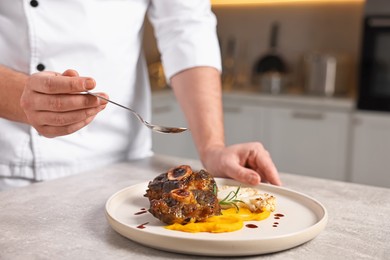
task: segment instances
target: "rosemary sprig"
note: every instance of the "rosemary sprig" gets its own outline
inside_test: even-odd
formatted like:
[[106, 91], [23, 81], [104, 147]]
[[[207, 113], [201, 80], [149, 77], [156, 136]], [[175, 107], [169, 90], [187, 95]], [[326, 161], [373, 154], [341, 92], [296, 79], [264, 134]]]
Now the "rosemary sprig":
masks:
[[222, 205], [231, 205], [235, 207], [238, 213], [239, 210], [239, 208], [237, 204], [238, 203], [245, 203], [241, 200], [237, 199], [238, 195], [238, 193], [241, 187], [240, 186], [235, 190], [237, 191], [230, 191], [227, 196], [223, 199], [219, 201], [219, 204]]
[[213, 191], [214, 195], [218, 196], [217, 195], [217, 191], [218, 192], [216, 183], [214, 183], [213, 187]]

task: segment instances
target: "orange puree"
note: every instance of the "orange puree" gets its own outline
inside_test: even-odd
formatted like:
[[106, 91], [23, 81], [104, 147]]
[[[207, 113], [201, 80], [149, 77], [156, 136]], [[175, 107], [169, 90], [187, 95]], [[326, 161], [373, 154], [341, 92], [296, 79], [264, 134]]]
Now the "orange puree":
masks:
[[184, 225], [175, 223], [171, 225], [166, 226], [165, 228], [172, 230], [194, 233], [199, 232], [208, 232], [215, 233], [230, 232], [238, 230], [242, 228], [244, 224], [244, 221], [258, 221], [266, 219], [270, 214], [270, 212], [266, 211], [259, 213], [253, 213], [248, 209], [244, 208], [240, 208], [238, 212], [235, 208], [229, 208], [231, 209], [222, 210], [222, 215], [218, 216], [214, 216], [207, 219], [203, 222], [189, 223]]

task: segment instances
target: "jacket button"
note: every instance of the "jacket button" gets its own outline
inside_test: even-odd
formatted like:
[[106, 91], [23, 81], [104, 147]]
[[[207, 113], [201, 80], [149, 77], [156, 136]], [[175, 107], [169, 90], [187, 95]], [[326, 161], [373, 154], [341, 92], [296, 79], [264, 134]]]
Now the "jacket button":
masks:
[[44, 65], [40, 63], [40, 64], [37, 65], [36, 68], [38, 71], [41, 71], [45, 70], [45, 66]]
[[37, 0], [31, 0], [30, 3], [31, 6], [33, 7], [37, 7], [39, 4]]

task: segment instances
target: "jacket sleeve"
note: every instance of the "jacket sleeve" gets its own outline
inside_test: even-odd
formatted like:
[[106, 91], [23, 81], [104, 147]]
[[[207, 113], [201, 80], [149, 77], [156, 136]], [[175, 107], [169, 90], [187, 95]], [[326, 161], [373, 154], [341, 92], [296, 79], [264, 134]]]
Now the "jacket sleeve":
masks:
[[221, 72], [221, 57], [216, 28], [217, 23], [215, 15], [211, 12], [210, 0], [152, 0], [148, 13], [148, 17], [154, 29], [156, 39], [158, 48], [161, 54], [161, 58], [166, 76], [168, 80], [174, 75], [179, 72], [186, 69], [199, 66], [207, 66], [214, 67]]

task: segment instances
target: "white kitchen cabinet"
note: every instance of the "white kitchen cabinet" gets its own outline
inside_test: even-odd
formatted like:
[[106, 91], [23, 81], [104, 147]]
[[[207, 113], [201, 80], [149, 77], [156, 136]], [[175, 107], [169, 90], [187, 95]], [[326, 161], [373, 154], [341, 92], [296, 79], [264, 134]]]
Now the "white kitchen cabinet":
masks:
[[[196, 149], [193, 143], [191, 133], [189, 130], [178, 134], [170, 134], [152, 133], [153, 151], [157, 153], [193, 159], [198, 159]], [[170, 126], [188, 127], [183, 114], [180, 109], [180, 108], [173, 95], [157, 95], [153, 97], [152, 104], [152, 123]]]
[[264, 136], [263, 138], [264, 129], [263, 116], [264, 118], [263, 111], [264, 111], [262, 107], [254, 106], [250, 106], [241, 104], [225, 104], [223, 109], [224, 111], [224, 116], [225, 134], [226, 144], [229, 145], [240, 143], [250, 142], [257, 141], [263, 142]]
[[354, 114], [353, 121], [353, 131], [352, 154], [351, 181], [364, 184], [375, 185], [390, 188], [390, 118], [388, 114], [380, 113], [359, 112]]
[[271, 107], [266, 109], [265, 123], [267, 127], [265, 134], [265, 139], [268, 140], [268, 149], [279, 171], [340, 180], [346, 180], [347, 176], [347, 158], [349, 122], [349, 113], [328, 111], [322, 109], [304, 108], [281, 108]]
[[[263, 132], [262, 127], [262, 108], [255, 106], [248, 106], [241, 103], [230, 102], [224, 106], [224, 115], [225, 137], [227, 145], [239, 143], [257, 141], [261, 141]], [[157, 133], [153, 133], [153, 150], [157, 153], [195, 159], [199, 158], [194, 144], [192, 138], [190, 130], [179, 134], [169, 135]], [[156, 124], [179, 126], [186, 126], [185, 118], [177, 102], [172, 94], [161, 93], [154, 96], [152, 104], [152, 122]]]
[[[270, 153], [279, 171], [340, 180], [347, 180], [348, 149], [349, 145], [348, 131], [350, 131], [350, 123], [352, 103], [347, 101], [331, 99], [282, 96], [272, 96], [230, 93], [224, 93], [224, 101], [225, 136], [227, 145], [246, 142], [258, 141], [262, 143]], [[191, 131], [176, 135], [162, 135], [157, 133], [153, 133], [153, 150], [158, 153], [183, 157], [199, 159], [191, 135]], [[171, 91], [153, 94], [153, 122], [168, 125], [186, 126], [184, 117]]]

